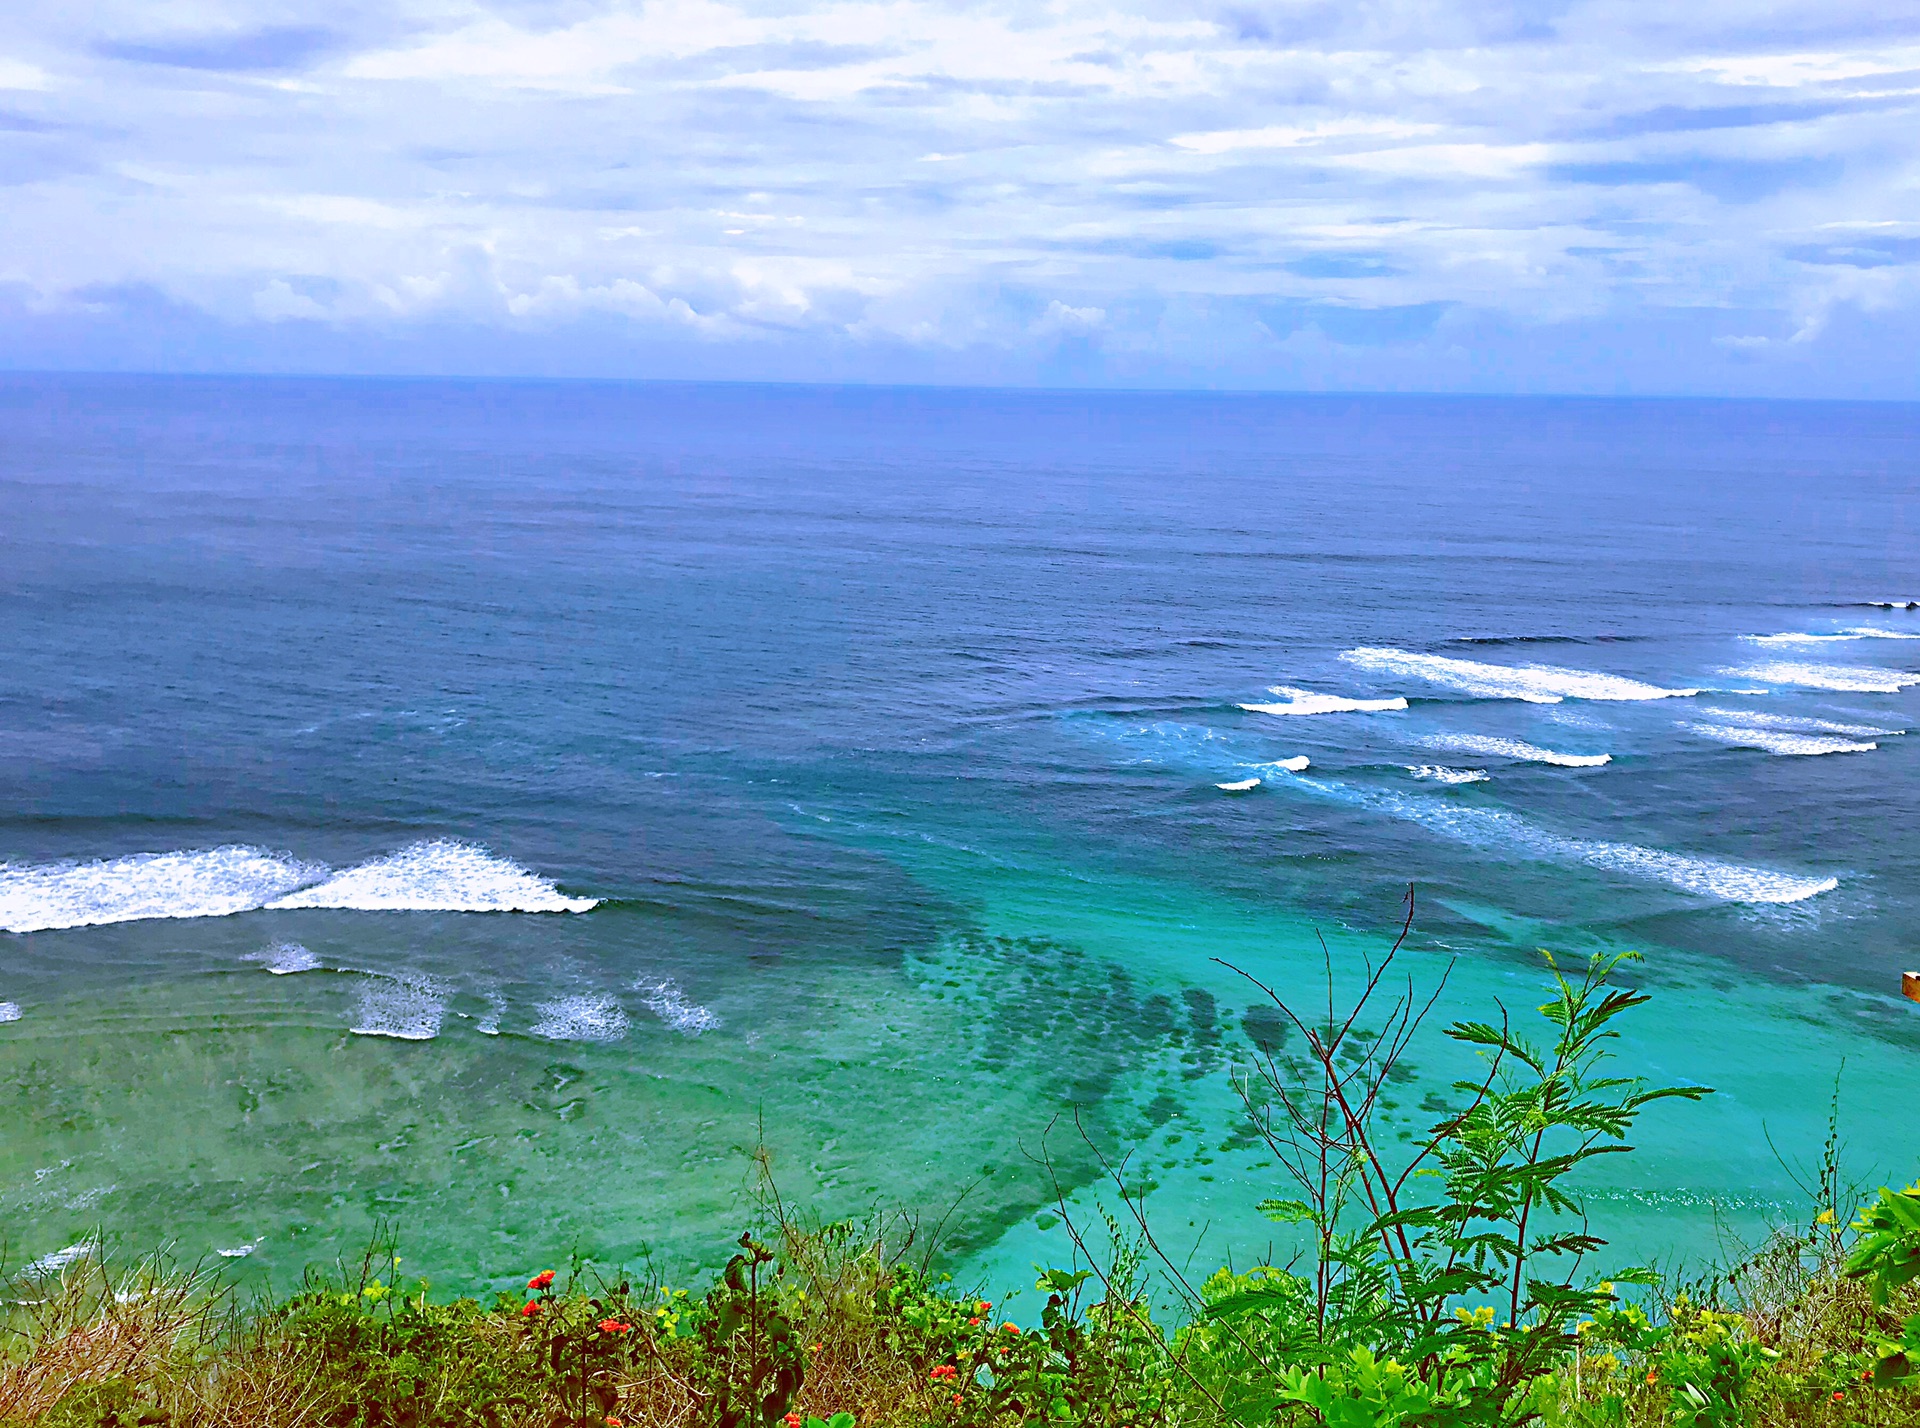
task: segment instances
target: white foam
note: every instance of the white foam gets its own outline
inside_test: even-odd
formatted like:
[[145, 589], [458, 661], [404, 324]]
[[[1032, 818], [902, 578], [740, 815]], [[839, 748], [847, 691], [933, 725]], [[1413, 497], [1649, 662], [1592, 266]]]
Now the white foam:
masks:
[[1340, 658], [1367, 671], [1418, 678], [1479, 697], [1508, 698], [1543, 704], [1557, 703], [1566, 698], [1605, 701], [1638, 701], [1696, 695], [1700, 690], [1663, 688], [1620, 676], [1568, 668], [1532, 664], [1509, 666], [1411, 652], [1393, 648], [1362, 647], [1347, 651]]
[[689, 1001], [672, 978], [655, 982], [640, 982], [635, 985], [643, 994], [643, 1003], [671, 1029], [684, 1035], [695, 1036], [721, 1027], [721, 1019], [709, 1009]]
[[1486, 771], [1475, 769], [1459, 769], [1434, 765], [1406, 766], [1413, 777], [1453, 785], [1459, 785], [1490, 780], [1490, 776]]
[[1310, 767], [1310, 759], [1304, 754], [1249, 767], [1259, 769], [1299, 773]]
[[1222, 782], [1215, 785], [1219, 790], [1230, 792], [1244, 792], [1260, 786], [1263, 782], [1258, 776], [1233, 782]]
[[95, 1247], [93, 1241], [89, 1240], [71, 1245], [43, 1256], [27, 1265], [22, 1272], [22, 1278], [44, 1278], [55, 1274], [91, 1253]]
[[1582, 755], [1561, 753], [1515, 739], [1469, 734], [1439, 734], [1424, 736], [1415, 742], [1432, 749], [1472, 753], [1564, 767], [1597, 767], [1607, 765], [1611, 760], [1610, 754]]
[[624, 1038], [629, 1028], [629, 1017], [616, 999], [605, 995], [575, 995], [540, 1003], [536, 1008], [542, 1017], [531, 1029], [531, 1034], [551, 1040], [589, 1042], [610, 1042]]
[[350, 1029], [354, 1034], [414, 1041], [431, 1040], [438, 1035], [444, 1015], [444, 1004], [436, 988], [429, 982], [370, 975], [362, 986], [358, 1015]]
[[20, 1020], [22, 1016], [22, 1010], [18, 1004], [10, 1001], [0, 1001], [0, 1023], [7, 1023]]
[[1835, 642], [1852, 642], [1869, 639], [1883, 639], [1902, 640], [1920, 639], [1920, 633], [1894, 631], [1876, 627], [1861, 627], [1857, 626], [1830, 633], [1812, 633], [1788, 632], [1769, 635], [1750, 635], [1741, 637], [1744, 642], [1765, 645], [1817, 645]]
[[20, 933], [152, 919], [220, 916], [253, 909], [326, 875], [326, 868], [254, 847], [233, 845], [201, 850], [136, 855], [108, 860], [30, 865], [0, 864], [0, 929]]
[[1805, 732], [1828, 733], [1870, 738], [1901, 735], [1906, 731], [1869, 725], [1851, 724], [1806, 717], [1785, 715], [1755, 710], [1737, 710], [1703, 706], [1699, 712], [1722, 722], [1758, 728]]
[[260, 1244], [264, 1242], [264, 1235], [251, 1242], [228, 1248], [218, 1248], [215, 1252], [220, 1258], [244, 1258], [250, 1256]]
[[1773, 683], [1854, 693], [1897, 693], [1903, 687], [1920, 683], [1920, 675], [1902, 671], [1865, 667], [1772, 661], [1725, 672], [1737, 676]]
[[318, 956], [299, 943], [284, 942], [258, 952], [247, 954], [242, 960], [264, 964], [264, 970], [276, 975], [285, 975], [318, 969], [322, 965]]
[[1880, 600], [1860, 602], [1864, 604], [1880, 608], [1909, 610], [1914, 609], [1920, 609], [1920, 601], [1908, 600], [1878, 601]]
[[1680, 726], [1704, 737], [1733, 746], [1759, 749], [1773, 754], [1805, 756], [1873, 751], [1879, 746], [1872, 742], [1856, 742], [1836, 737], [1741, 725], [1723, 725], [1700, 723], [1688, 723]]
[[1570, 837], [1539, 828], [1508, 811], [1483, 808], [1460, 802], [1357, 788], [1329, 781], [1300, 778], [1294, 785], [1343, 802], [1372, 808], [1415, 823], [1435, 833], [1470, 846], [1548, 861], [1575, 863], [1666, 884], [1693, 895], [1727, 902], [1769, 904], [1796, 903], [1837, 887], [1837, 877], [1814, 878], [1628, 844]]
[[1265, 704], [1250, 703], [1238, 705], [1242, 709], [1251, 712], [1280, 716], [1306, 716], [1332, 713], [1400, 711], [1408, 708], [1405, 697], [1378, 699], [1354, 699], [1277, 685], [1268, 691], [1283, 698], [1286, 702]]
[[549, 881], [478, 846], [451, 840], [433, 840], [417, 843], [385, 857], [348, 869], [266, 905], [275, 909], [318, 908], [360, 910], [479, 912], [586, 912], [598, 904], [596, 899], [565, 898]]

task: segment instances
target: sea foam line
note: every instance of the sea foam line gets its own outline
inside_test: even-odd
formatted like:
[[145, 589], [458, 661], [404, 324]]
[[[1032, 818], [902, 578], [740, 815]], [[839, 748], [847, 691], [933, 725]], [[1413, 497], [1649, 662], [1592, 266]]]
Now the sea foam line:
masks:
[[1737, 677], [1758, 680], [1773, 684], [1785, 684], [1850, 693], [1897, 693], [1904, 687], [1920, 683], [1920, 674], [1868, 667], [1771, 661], [1724, 671]]
[[1422, 737], [1415, 741], [1424, 747], [1440, 750], [1472, 753], [1564, 767], [1598, 767], [1611, 762], [1611, 754], [1581, 755], [1561, 753], [1518, 740], [1501, 737], [1467, 734], [1436, 734]]
[[1628, 844], [1571, 837], [1542, 829], [1507, 811], [1396, 793], [1358, 788], [1326, 780], [1301, 777], [1287, 784], [1345, 803], [1370, 808], [1413, 823], [1468, 846], [1547, 861], [1582, 864], [1603, 870], [1663, 883], [1696, 896], [1734, 903], [1783, 904], [1798, 902], [1838, 887], [1836, 877], [1814, 878]]
[[1806, 756], [1873, 751], [1879, 746], [1873, 742], [1860, 742], [1831, 736], [1752, 726], [1699, 723], [1683, 723], [1681, 727], [1702, 736], [1730, 746], [1752, 748], [1782, 756]]
[[255, 847], [223, 846], [212, 849], [137, 855], [107, 860], [34, 865], [0, 864], [0, 928], [17, 933], [152, 919], [219, 916], [252, 909], [326, 875], [327, 868]]
[[1360, 647], [1343, 653], [1342, 660], [1368, 671], [1417, 678], [1478, 697], [1515, 699], [1548, 705], [1569, 698], [1602, 701], [1639, 701], [1696, 695], [1699, 689], [1668, 689], [1620, 676], [1568, 668], [1531, 664], [1512, 666], [1417, 653], [1393, 648]]
[[709, 1009], [689, 1000], [672, 978], [649, 982], [644, 980], [635, 984], [642, 993], [642, 1001], [668, 1028], [687, 1036], [697, 1036], [721, 1026], [722, 1020]]
[[602, 994], [592, 995], [572, 995], [537, 1004], [540, 1019], [531, 1029], [531, 1035], [551, 1040], [582, 1042], [613, 1042], [626, 1037], [630, 1024], [628, 1014], [615, 998]]
[[1809, 717], [1787, 715], [1755, 710], [1730, 709], [1702, 706], [1698, 712], [1720, 722], [1759, 728], [1812, 733], [1826, 733], [1869, 738], [1902, 735], [1904, 730], [1838, 722]]
[[1814, 633], [1786, 632], [1768, 635], [1748, 635], [1739, 637], [1745, 642], [1762, 645], [1816, 645], [1839, 642], [1854, 642], [1867, 639], [1908, 640], [1920, 639], [1920, 633], [1895, 631], [1877, 627], [1861, 627], [1855, 626], [1833, 633]]
[[409, 910], [480, 912], [585, 912], [598, 904], [596, 899], [564, 897], [551, 882], [474, 844], [432, 839], [342, 872], [256, 847], [229, 845], [208, 849], [142, 854], [106, 860], [41, 864], [0, 863], [0, 930], [22, 933], [154, 919], [212, 917], [262, 909]]
[[432, 1040], [438, 1035], [445, 1012], [443, 995], [438, 987], [429, 980], [369, 974], [362, 985], [357, 1016], [349, 1028], [354, 1034], [413, 1041]]
[[1278, 716], [1306, 716], [1332, 713], [1401, 711], [1408, 708], [1405, 697], [1378, 699], [1357, 699], [1325, 694], [1284, 686], [1274, 686], [1268, 692], [1283, 697], [1283, 703], [1247, 703], [1237, 706], [1246, 711]]
[[316, 884], [265, 904], [269, 909], [316, 909], [487, 912], [585, 912], [598, 904], [596, 899], [572, 899], [561, 895], [552, 883], [471, 843], [433, 839], [336, 874]]
[[1416, 778], [1451, 785], [1460, 785], [1491, 780], [1490, 775], [1486, 770], [1472, 769], [1460, 769], [1436, 765], [1408, 765], [1407, 770]]

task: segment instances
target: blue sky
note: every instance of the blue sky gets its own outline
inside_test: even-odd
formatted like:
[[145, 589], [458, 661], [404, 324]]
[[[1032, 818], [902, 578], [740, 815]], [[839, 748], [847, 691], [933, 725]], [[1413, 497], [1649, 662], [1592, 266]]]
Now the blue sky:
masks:
[[11, 6], [0, 31], [0, 366], [113, 369], [350, 371], [1231, 387], [1920, 397], [1920, 11], [1883, 1], [1387, 0], [1008, 4], [881, 0], [790, 3], [398, 0], [374, 4], [103, 0], [86, 6]]

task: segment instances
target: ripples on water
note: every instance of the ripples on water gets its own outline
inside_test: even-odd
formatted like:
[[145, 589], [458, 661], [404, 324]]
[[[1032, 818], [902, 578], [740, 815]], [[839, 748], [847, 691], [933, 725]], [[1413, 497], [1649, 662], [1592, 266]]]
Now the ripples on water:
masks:
[[[1792, 1198], [1760, 1131], [1811, 1149], [1842, 1056], [1861, 1174], [1911, 1174], [1912, 1149], [1873, 1107], [1908, 1094], [1920, 1065], [1914, 1010], [1893, 995], [1916, 921], [1913, 638], [1920, 557], [1911, 544], [1920, 419], [1909, 407], [1392, 399], [1004, 395], [709, 387], [15, 378], [0, 382], [0, 597], [0, 1070], [14, 1100], [0, 1162], [0, 1206], [44, 1255], [90, 1229], [220, 1251], [282, 1278], [396, 1216], [453, 1275], [500, 1282], [576, 1244], [611, 1262], [714, 1254], [740, 1213], [741, 1152], [766, 1127], [792, 1195], [838, 1211], [871, 1199], [960, 1204], [954, 1245], [981, 1274], [1017, 1274], [1049, 1248], [1040, 1147], [1071, 1183], [1092, 1165], [1057, 1129], [1068, 1106], [1103, 1144], [1134, 1147], [1170, 1214], [1262, 1235], [1249, 1206], [1270, 1190], [1234, 1120], [1226, 1067], [1273, 1032], [1232, 962], [1291, 989], [1313, 985], [1325, 931], [1339, 969], [1375, 946], [1415, 882], [1419, 976], [1456, 957], [1451, 1007], [1536, 995], [1533, 948], [1639, 947], [1661, 996], [1627, 1049], [1662, 1076], [1713, 1080], [1725, 1094], [1649, 1129], [1645, 1152], [1600, 1188], [1618, 1234], [1652, 1254]], [[1454, 1074], [1438, 1044], [1417, 1053], [1416, 1089]]]

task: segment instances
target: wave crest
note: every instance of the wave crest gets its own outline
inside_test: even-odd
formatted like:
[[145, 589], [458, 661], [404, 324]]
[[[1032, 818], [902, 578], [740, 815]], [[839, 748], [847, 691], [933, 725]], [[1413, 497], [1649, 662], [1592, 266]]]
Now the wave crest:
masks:
[[1768, 661], [1725, 672], [1738, 677], [1773, 683], [1852, 693], [1897, 693], [1906, 686], [1920, 684], [1920, 674], [1869, 667], [1815, 664], [1784, 661]]
[[1389, 648], [1362, 647], [1345, 652], [1340, 658], [1358, 668], [1420, 679], [1478, 697], [1507, 698], [1542, 704], [1558, 703], [1567, 698], [1600, 701], [1639, 701], [1696, 695], [1699, 689], [1668, 689], [1620, 676], [1548, 665], [1500, 665]]
[[1350, 804], [1370, 808], [1410, 821], [1439, 835], [1473, 847], [1547, 861], [1578, 864], [1665, 884], [1690, 894], [1718, 901], [1753, 904], [1786, 904], [1802, 901], [1838, 887], [1837, 877], [1809, 877], [1623, 843], [1577, 838], [1545, 830], [1510, 812], [1439, 799], [1357, 788], [1329, 781], [1299, 779], [1292, 785]]
[[1687, 723], [1683, 727], [1704, 737], [1735, 747], [1753, 748], [1777, 755], [1804, 756], [1873, 751], [1879, 747], [1875, 742], [1861, 742], [1825, 735], [1742, 725]]
[[0, 864], [0, 929], [21, 933], [153, 919], [221, 916], [253, 909], [326, 875], [327, 868], [255, 847], [230, 845], [205, 850], [142, 854], [107, 860], [30, 865]]
[[1408, 708], [1405, 697], [1378, 699], [1354, 699], [1284, 686], [1275, 686], [1269, 692], [1283, 697], [1285, 702], [1264, 704], [1254, 703], [1239, 704], [1239, 708], [1250, 712], [1281, 716], [1306, 716], [1332, 713], [1401, 711]]
[[1441, 734], [1425, 736], [1416, 741], [1421, 745], [1438, 750], [1473, 753], [1528, 762], [1536, 762], [1563, 767], [1600, 767], [1611, 762], [1611, 754], [1581, 755], [1561, 753], [1515, 739], [1469, 734]]

